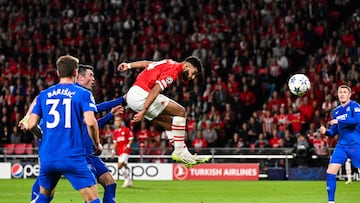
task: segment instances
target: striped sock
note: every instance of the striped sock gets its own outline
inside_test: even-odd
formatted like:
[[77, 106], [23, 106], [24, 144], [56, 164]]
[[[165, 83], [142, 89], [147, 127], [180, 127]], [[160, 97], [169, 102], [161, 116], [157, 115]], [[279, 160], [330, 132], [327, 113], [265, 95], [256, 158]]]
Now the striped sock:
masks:
[[174, 139], [173, 132], [171, 131], [165, 131], [165, 133], [168, 139], [169, 142], [173, 147], [174, 143]]
[[173, 119], [171, 128], [173, 135], [174, 140], [174, 144], [175, 150], [181, 150], [185, 147], [183, 146], [187, 147], [184, 144], [185, 134], [186, 119], [183, 117], [174, 116]]

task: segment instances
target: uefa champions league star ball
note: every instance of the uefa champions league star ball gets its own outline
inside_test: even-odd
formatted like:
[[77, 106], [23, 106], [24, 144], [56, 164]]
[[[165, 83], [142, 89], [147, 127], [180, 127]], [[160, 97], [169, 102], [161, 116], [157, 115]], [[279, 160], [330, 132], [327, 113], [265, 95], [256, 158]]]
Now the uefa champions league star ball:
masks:
[[311, 84], [308, 77], [306, 75], [302, 74], [295, 74], [291, 76], [288, 82], [288, 86], [291, 93], [297, 96], [301, 96], [305, 95], [310, 88], [311, 88]]

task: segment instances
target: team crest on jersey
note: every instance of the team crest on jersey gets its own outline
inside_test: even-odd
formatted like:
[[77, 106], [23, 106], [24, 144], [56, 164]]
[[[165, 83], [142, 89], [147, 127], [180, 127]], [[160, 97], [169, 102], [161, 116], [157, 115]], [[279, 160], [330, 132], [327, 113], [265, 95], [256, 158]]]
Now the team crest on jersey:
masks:
[[169, 77], [166, 78], [166, 82], [167, 84], [171, 84], [173, 82], [173, 78], [169, 76]]
[[91, 98], [90, 98], [93, 103], [95, 103], [95, 100], [93, 95], [91, 93]]

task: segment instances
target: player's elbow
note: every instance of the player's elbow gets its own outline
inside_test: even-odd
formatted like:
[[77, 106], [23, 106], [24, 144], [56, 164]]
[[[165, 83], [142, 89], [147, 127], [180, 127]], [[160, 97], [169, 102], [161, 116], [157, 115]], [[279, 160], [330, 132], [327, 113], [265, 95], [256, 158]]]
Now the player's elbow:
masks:
[[86, 112], [84, 114], [84, 121], [87, 126], [93, 128], [98, 126], [97, 123], [97, 121], [95, 117], [94, 112], [90, 111]]
[[39, 119], [37, 115], [33, 114], [31, 114], [28, 121], [28, 129], [31, 130], [35, 129], [37, 126], [38, 121]]

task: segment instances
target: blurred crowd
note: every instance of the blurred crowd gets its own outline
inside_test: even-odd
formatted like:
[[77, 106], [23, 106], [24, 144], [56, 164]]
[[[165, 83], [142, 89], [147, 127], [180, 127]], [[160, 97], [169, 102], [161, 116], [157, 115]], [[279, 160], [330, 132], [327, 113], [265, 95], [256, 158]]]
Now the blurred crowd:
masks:
[[[12, 1], [0, 0], [0, 126], [1, 146], [5, 143], [35, 143], [32, 135], [19, 130], [17, 124], [26, 112], [33, 98], [43, 89], [57, 82], [55, 62], [58, 57], [67, 53], [78, 57], [81, 64], [93, 65], [97, 83], [93, 93], [98, 103], [124, 95], [140, 70], [121, 72], [116, 71], [117, 64], [138, 60], [160, 60], [166, 58], [181, 61], [191, 55], [199, 56], [204, 66], [202, 74], [194, 83], [184, 84], [179, 82], [163, 92], [187, 108], [187, 119], [188, 145], [200, 153], [202, 149], [212, 147], [259, 148], [311, 148], [316, 154], [327, 155], [327, 148], [335, 145], [337, 139], [329, 139], [317, 133], [317, 128], [328, 121], [332, 108], [338, 105], [336, 91], [338, 84], [348, 84], [353, 89], [353, 99], [358, 100], [360, 89], [360, 34], [359, 30], [360, 14], [357, 1], [341, 0], [332, 1], [324, 0], [171, 0], [124, 0], [96, 1], [76, 0], [69, 1], [51, 0], [24, 0]], [[168, 154], [166, 137], [162, 129], [146, 121], [136, 124], [130, 123], [133, 113], [128, 108], [122, 116], [127, 126], [132, 128], [135, 138], [134, 153], [143, 148], [147, 154]], [[306, 73], [313, 87], [304, 97], [295, 97], [288, 91], [287, 80], [292, 73]], [[111, 145], [113, 127], [111, 123], [100, 131], [105, 146]], [[100, 112], [98, 117], [106, 113]]]

